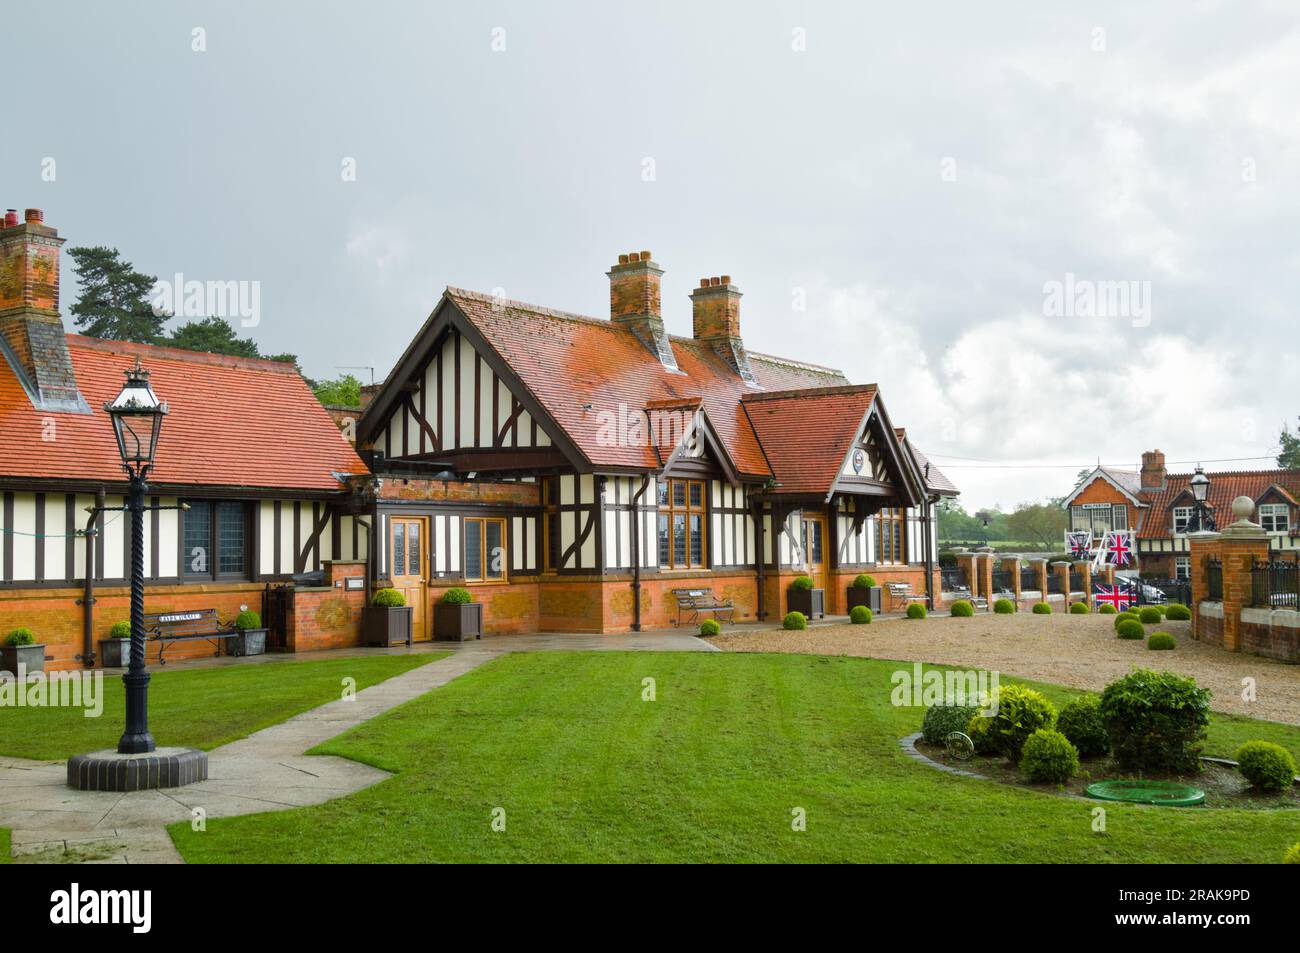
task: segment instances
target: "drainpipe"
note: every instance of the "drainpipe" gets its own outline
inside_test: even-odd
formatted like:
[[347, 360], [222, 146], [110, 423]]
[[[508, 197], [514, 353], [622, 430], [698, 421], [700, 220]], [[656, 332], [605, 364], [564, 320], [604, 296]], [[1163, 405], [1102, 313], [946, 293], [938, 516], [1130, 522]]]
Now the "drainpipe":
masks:
[[78, 658], [88, 668], [94, 668], [96, 661], [94, 638], [94, 581], [95, 545], [97, 534], [96, 524], [99, 515], [106, 504], [106, 493], [101, 487], [96, 493], [94, 505], [90, 511], [84, 533], [85, 541], [85, 568], [83, 584], [83, 595], [79, 602], [83, 610], [83, 651]]
[[640, 503], [648, 488], [649, 476], [643, 474], [641, 486], [634, 495], [632, 503], [631, 539], [633, 580], [631, 586], [633, 594], [633, 615], [632, 630], [638, 632], [642, 631], [640, 598], [641, 592], [641, 552], [640, 541], [641, 521]]
[[756, 602], [756, 617], [758, 621], [762, 621], [766, 618], [765, 604], [764, 513], [761, 499], [755, 506], [753, 511], [755, 524], [757, 597]]
[[924, 501], [923, 517], [925, 573], [925, 578], [928, 609], [932, 611], [935, 607], [935, 600], [933, 586], [933, 562], [934, 556], [932, 546], [932, 505], [935, 500], [927, 496]]

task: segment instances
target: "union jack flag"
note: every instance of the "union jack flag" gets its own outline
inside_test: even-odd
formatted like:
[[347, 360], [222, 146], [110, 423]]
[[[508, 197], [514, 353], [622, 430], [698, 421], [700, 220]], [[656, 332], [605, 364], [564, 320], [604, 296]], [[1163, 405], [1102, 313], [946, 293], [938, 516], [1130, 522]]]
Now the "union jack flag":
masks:
[[1137, 603], [1136, 585], [1119, 583], [1112, 586], [1097, 582], [1094, 586], [1093, 598], [1095, 603], [1113, 605], [1119, 612]]
[[1073, 531], [1067, 533], [1067, 546], [1072, 559], [1086, 559], [1090, 557], [1092, 546], [1092, 537], [1090, 531]]
[[1128, 566], [1132, 561], [1132, 554], [1129, 531], [1113, 531], [1108, 536], [1106, 547], [1105, 562], [1111, 565], [1122, 567]]

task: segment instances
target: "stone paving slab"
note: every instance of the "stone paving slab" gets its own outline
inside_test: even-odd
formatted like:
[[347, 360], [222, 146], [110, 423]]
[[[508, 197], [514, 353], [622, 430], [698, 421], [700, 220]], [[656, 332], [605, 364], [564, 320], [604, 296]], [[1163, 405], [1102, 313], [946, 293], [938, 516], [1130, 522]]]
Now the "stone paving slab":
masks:
[[228, 817], [315, 805], [360, 791], [392, 776], [388, 772], [340, 757], [304, 755], [306, 751], [353, 727], [443, 685], [494, 658], [516, 651], [719, 651], [716, 647], [683, 631], [622, 636], [596, 635], [550, 635], [495, 637], [463, 643], [422, 643], [417, 647], [355, 654], [449, 651], [453, 654], [365, 689], [350, 699], [330, 702], [209, 752], [209, 779], [180, 788], [125, 793], [76, 791], [66, 786], [66, 762], [0, 757], [0, 826], [11, 828], [13, 856], [20, 862], [97, 863], [183, 863], [164, 827], [175, 822], [193, 820], [200, 807], [207, 818]]

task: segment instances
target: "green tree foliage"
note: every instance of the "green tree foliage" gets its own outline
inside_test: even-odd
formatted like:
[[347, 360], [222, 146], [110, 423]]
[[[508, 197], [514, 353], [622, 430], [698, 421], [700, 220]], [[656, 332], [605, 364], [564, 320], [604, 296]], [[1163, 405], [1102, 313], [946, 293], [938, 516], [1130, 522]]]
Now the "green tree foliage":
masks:
[[319, 401], [325, 405], [334, 405], [346, 407], [360, 407], [360, 380], [350, 374], [344, 374], [332, 380], [311, 381], [311, 386]]
[[1048, 549], [1057, 546], [1063, 539], [1063, 535], [1067, 525], [1067, 513], [1061, 506], [1048, 503], [1023, 503], [1018, 506], [1015, 511], [1006, 517], [1009, 538], [1036, 543]]
[[79, 299], [70, 309], [78, 329], [87, 335], [102, 338], [150, 343], [158, 343], [163, 336], [163, 327], [169, 316], [156, 314], [149, 300], [155, 281], [153, 277], [136, 271], [131, 263], [122, 259], [115, 248], [96, 246], [69, 249], [80, 288]]
[[201, 320], [188, 322], [175, 329], [165, 343], [171, 346], [188, 350], [248, 357], [260, 357], [257, 345], [253, 340], [238, 337], [233, 328], [227, 321], [218, 317], [208, 317]]
[[1278, 468], [1289, 469], [1300, 469], [1300, 432], [1294, 433], [1284, 423], [1279, 439], [1280, 451], [1277, 458]]

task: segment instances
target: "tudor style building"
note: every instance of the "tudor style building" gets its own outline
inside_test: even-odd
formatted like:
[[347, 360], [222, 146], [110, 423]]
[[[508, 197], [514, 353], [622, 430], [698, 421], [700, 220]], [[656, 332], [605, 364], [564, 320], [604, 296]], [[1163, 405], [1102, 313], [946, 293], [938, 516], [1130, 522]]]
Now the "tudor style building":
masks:
[[[120, 391], [126, 370], [141, 361], [161, 399], [170, 405], [150, 482], [152, 507], [145, 526], [148, 612], [212, 608], [231, 621], [244, 604], [260, 610], [263, 585], [331, 565], [336, 573], [365, 574], [370, 518], [357, 510], [355, 486], [370, 480], [366, 468], [292, 365], [66, 334], [59, 312], [59, 236], [37, 209], [28, 209], [22, 223], [11, 210], [0, 227], [0, 632], [28, 626], [45, 645], [52, 669], [89, 663], [111, 624], [127, 617], [130, 516], [118, 510], [127, 484], [105, 404]], [[353, 609], [340, 601], [322, 626], [345, 639]], [[189, 643], [168, 649], [168, 658], [213, 652], [208, 643]], [[107, 511], [87, 514], [101, 492]], [[92, 602], [85, 603], [87, 574], [93, 589]]]
[[668, 335], [660, 307], [660, 268], [646, 251], [621, 256], [609, 272], [611, 317], [604, 321], [449, 287], [382, 386], [370, 390], [356, 429], [356, 445], [377, 478], [368, 506], [376, 531], [370, 571], [374, 584], [400, 587], [416, 610], [416, 638], [432, 637], [432, 601], [452, 585], [467, 585], [482, 604], [488, 632], [619, 631], [671, 624], [676, 614], [675, 588], [704, 588], [736, 603], [736, 618], [775, 618], [785, 611], [787, 584], [805, 572], [826, 590], [828, 612], [845, 612], [846, 586], [862, 570], [939, 598], [933, 503], [958, 491], [895, 426], [875, 385], [853, 385], [837, 370], [748, 352], [741, 337], [740, 292], [728, 276], [705, 278], [691, 295], [693, 332], [690, 338]]
[[[1189, 483], [1192, 473], [1171, 474], [1166, 471], [1164, 454], [1158, 449], [1143, 453], [1140, 471], [1098, 467], [1087, 476], [1065, 500], [1072, 529], [1092, 529], [1094, 538], [1111, 529], [1134, 529], [1138, 567], [1143, 574], [1162, 578], [1189, 578], [1191, 569], [1190, 547], [1186, 530], [1193, 511], [1194, 501]], [[1211, 472], [1206, 505], [1221, 526], [1231, 521], [1231, 502], [1242, 494], [1255, 501], [1259, 520], [1269, 534], [1271, 551], [1300, 550], [1297, 538], [1300, 534], [1300, 471], [1282, 470]]]

